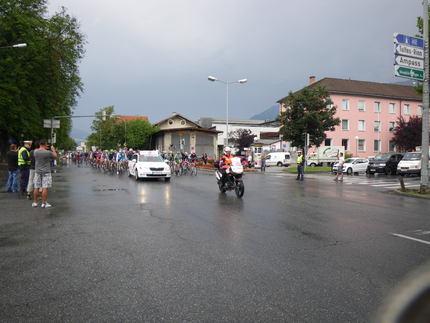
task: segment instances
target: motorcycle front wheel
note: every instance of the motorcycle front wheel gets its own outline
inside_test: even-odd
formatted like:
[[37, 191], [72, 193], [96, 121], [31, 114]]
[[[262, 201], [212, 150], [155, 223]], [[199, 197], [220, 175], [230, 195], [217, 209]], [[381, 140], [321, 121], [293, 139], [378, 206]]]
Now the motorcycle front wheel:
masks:
[[235, 191], [236, 195], [238, 198], [242, 198], [243, 195], [245, 190], [244, 185], [245, 184], [241, 181], [237, 181], [236, 184]]
[[225, 190], [224, 186], [221, 181], [218, 181], [218, 186], [221, 193], [225, 193], [226, 192], [226, 188]]

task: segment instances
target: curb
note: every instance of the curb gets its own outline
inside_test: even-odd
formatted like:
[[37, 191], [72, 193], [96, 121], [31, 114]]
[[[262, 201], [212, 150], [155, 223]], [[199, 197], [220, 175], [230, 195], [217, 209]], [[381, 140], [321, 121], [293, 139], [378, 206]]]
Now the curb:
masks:
[[403, 192], [399, 190], [393, 190], [395, 191], [390, 191], [390, 193], [403, 196], [412, 197], [412, 198], [425, 199], [430, 200], [430, 197], [424, 196], [420, 196], [415, 194], [411, 194], [407, 192]]

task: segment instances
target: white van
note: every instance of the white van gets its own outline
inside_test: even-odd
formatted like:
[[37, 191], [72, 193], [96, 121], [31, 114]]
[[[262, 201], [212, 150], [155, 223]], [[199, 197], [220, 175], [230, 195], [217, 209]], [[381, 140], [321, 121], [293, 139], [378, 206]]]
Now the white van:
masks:
[[291, 157], [289, 152], [270, 152], [266, 157], [266, 166], [280, 166], [278, 167], [285, 166], [289, 166], [290, 164], [290, 159]]
[[[415, 174], [420, 175], [421, 173], [421, 152], [408, 152], [403, 156], [402, 160], [398, 163], [397, 168], [397, 173], [400, 175], [408, 175]], [[429, 169], [430, 167], [430, 160], [429, 162]], [[429, 159], [430, 157], [430, 152], [429, 154]]]

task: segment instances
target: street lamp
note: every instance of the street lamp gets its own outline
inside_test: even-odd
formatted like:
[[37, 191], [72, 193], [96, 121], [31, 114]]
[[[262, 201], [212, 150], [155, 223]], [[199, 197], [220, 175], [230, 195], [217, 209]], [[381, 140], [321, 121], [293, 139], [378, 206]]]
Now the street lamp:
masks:
[[225, 84], [226, 86], [226, 133], [225, 146], [228, 146], [229, 140], [228, 128], [229, 124], [228, 122], [229, 120], [229, 85], [232, 84], [236, 83], [241, 84], [247, 83], [247, 79], [242, 79], [235, 81], [225, 81], [217, 78], [213, 76], [208, 76], [208, 80], [212, 82], [213, 82], [217, 81]]
[[18, 44], [11, 45], [7, 46], [4, 46], [0, 47], [0, 49], [7, 48], [20, 48], [27, 47], [27, 44], [25, 43], [20, 43]]

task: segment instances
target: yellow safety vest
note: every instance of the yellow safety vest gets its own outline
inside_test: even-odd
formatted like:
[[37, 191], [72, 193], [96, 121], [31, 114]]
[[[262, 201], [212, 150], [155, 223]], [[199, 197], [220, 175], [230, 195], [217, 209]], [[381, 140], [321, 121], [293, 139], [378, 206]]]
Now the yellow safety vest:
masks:
[[18, 152], [18, 166], [22, 166], [26, 165], [30, 166], [31, 164], [31, 160], [25, 161], [23, 158], [22, 153], [25, 151], [23, 150], [27, 151], [28, 156], [30, 154], [26, 147], [21, 147]]

